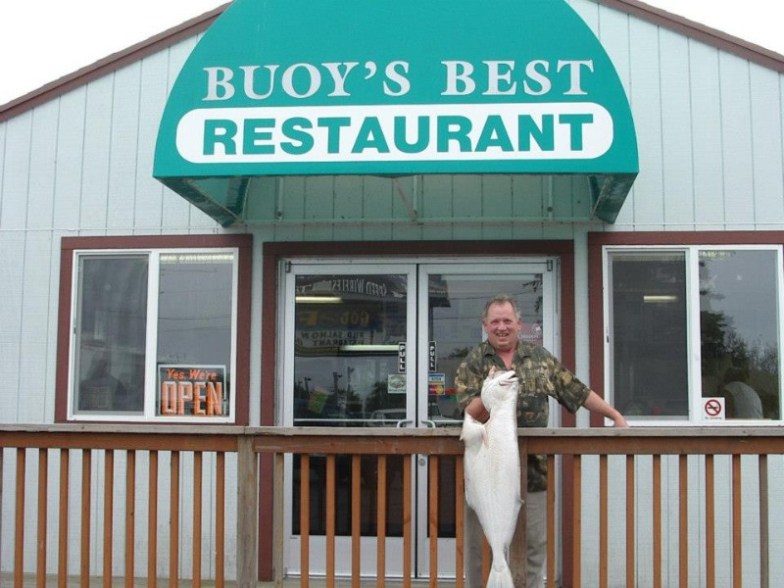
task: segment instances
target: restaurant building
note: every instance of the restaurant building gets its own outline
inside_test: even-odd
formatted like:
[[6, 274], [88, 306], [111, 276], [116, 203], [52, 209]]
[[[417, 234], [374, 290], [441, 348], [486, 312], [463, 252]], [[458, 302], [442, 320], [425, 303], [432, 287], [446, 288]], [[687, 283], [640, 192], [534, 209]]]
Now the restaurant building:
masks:
[[[518, 298], [528, 339], [546, 346], [627, 417], [632, 426], [782, 426], [782, 246], [784, 242], [784, 56], [632, 0], [402, 0], [367, 3], [291, 0], [236, 0], [0, 107], [0, 275], [5, 276], [0, 316], [0, 422], [18, 424], [150, 424], [443, 427], [461, 424], [453, 389], [454, 369], [481, 336], [483, 302], [500, 291]], [[286, 490], [286, 570], [298, 573], [297, 490]], [[572, 415], [552, 406], [551, 426], [604, 427], [584, 411]], [[415, 491], [425, 497], [427, 468], [423, 458]], [[260, 488], [261, 513], [270, 511], [269, 488]], [[8, 539], [2, 538], [0, 560], [6, 568]], [[423, 524], [421, 566], [427, 566]], [[13, 504], [3, 501], [4, 520]]]

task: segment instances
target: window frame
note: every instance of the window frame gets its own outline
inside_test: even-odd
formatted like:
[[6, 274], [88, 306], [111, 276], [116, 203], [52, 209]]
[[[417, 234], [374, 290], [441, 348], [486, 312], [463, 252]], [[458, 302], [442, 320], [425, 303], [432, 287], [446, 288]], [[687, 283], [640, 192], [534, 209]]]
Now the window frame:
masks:
[[[55, 395], [55, 422], [105, 423], [129, 422], [171, 425], [175, 423], [219, 426], [234, 425], [248, 426], [249, 422], [249, 357], [251, 312], [252, 254], [253, 240], [250, 234], [217, 235], [141, 236], [107, 237], [63, 237], [61, 244], [58, 322], [58, 342]], [[74, 412], [72, 392], [74, 372], [75, 315], [78, 298], [78, 255], [109, 255], [195, 252], [232, 251], [236, 256], [233, 269], [234, 285], [232, 308], [233, 337], [230, 364], [226, 366], [231, 372], [232, 416], [214, 418], [157, 416], [149, 411], [150, 401], [149, 374], [156, 371], [145, 361], [145, 414], [124, 415], [120, 413], [95, 415]], [[155, 303], [148, 299], [148, 311], [157, 307], [157, 293]], [[148, 282], [148, 288], [157, 280]], [[151, 349], [148, 340], [147, 353]]]
[[686, 419], [676, 418], [663, 420], [640, 417], [627, 417], [631, 423], [640, 426], [682, 426], [686, 425], [703, 426], [780, 426], [784, 420], [782, 408], [784, 399], [784, 332], [779, 325], [778, 333], [779, 355], [778, 359], [779, 379], [779, 419], [733, 419], [711, 420], [702, 418], [701, 328], [700, 321], [699, 267], [700, 253], [704, 251], [768, 251], [776, 254], [776, 286], [777, 324], [781, 325], [784, 308], [784, 249], [781, 243], [746, 243], [729, 241], [720, 243], [658, 244], [604, 244], [601, 248], [601, 269], [603, 293], [602, 302], [603, 327], [602, 356], [602, 371], [608, 398], [611, 403], [614, 396], [614, 386], [612, 349], [613, 317], [611, 311], [611, 279], [610, 258], [612, 253], [682, 253], [684, 257], [686, 286], [686, 326], [688, 401], [689, 413]]

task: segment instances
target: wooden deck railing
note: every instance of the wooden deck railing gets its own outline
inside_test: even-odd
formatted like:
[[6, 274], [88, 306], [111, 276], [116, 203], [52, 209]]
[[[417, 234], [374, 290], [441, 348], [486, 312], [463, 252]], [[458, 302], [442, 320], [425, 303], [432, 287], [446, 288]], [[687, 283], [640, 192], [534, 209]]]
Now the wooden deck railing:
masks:
[[[411, 465], [419, 456], [428, 456], [429, 585], [439, 583], [438, 520], [447, 515], [454, 519], [454, 569], [462, 570], [462, 502], [457, 501], [448, 514], [439, 502], [439, 484], [454, 484], [454, 496], [462, 496], [462, 446], [454, 429], [265, 428], [52, 425], [48, 426], [0, 426], [0, 556], [3, 574], [16, 586], [74, 585], [74, 576], [82, 587], [99, 576], [104, 586], [131, 585], [142, 576], [149, 587], [164, 582], [176, 587], [183, 578], [196, 587], [207, 580], [217, 585], [256, 586], [259, 531], [273, 534], [272, 568], [278, 582], [284, 581], [284, 481], [286, 456], [299, 455], [298, 535], [307, 539], [311, 532], [309, 459], [325, 461], [324, 581], [333, 586], [337, 581], [335, 541], [339, 536], [350, 542], [352, 585], [360, 585], [360, 561], [371, 554], [376, 563], [374, 584], [383, 586], [388, 573], [386, 536], [389, 465], [394, 458]], [[519, 439], [523, 465], [529, 453], [548, 455], [550, 484], [548, 495], [548, 586], [624, 587], [693, 586], [784, 586], [784, 525], [774, 524], [784, 513], [784, 436], [778, 428], [713, 428], [563, 429], [525, 430]], [[350, 538], [336, 528], [336, 459], [350, 462], [352, 496], [359, 497], [363, 463], [371, 462], [376, 486], [374, 554], [362, 552], [362, 500], [352, 500]], [[412, 467], [402, 467], [402, 583], [409, 586], [414, 576]], [[274, 520], [258, 520], [259, 454], [274, 455]], [[309, 586], [312, 564], [311, 541], [299, 541], [300, 585]], [[454, 476], [439, 482], [440, 460], [454, 461]], [[449, 583], [462, 586], [460, 574]]]

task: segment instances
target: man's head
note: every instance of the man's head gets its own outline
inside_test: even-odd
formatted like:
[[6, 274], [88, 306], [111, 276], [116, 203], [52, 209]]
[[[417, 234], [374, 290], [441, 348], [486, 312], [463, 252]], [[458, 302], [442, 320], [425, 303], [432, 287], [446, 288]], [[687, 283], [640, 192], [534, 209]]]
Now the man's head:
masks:
[[516, 348], [520, 332], [522, 328], [522, 320], [515, 300], [507, 295], [497, 295], [487, 302], [483, 317], [483, 326], [491, 346], [497, 351], [506, 351]]

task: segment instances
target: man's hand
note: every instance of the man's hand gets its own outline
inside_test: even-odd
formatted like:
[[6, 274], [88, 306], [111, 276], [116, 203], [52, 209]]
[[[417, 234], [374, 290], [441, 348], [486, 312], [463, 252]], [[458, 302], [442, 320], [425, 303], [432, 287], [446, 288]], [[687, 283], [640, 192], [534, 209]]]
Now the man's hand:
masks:
[[628, 428], [629, 426], [627, 422], [621, 413], [602, 399], [600, 396], [593, 391], [591, 391], [584, 404], [585, 408], [592, 412], [596, 412], [613, 421], [615, 427], [620, 428]]
[[485, 423], [489, 419], [490, 415], [482, 402], [480, 397], [474, 397], [468, 404], [465, 409], [465, 412], [481, 423]]

